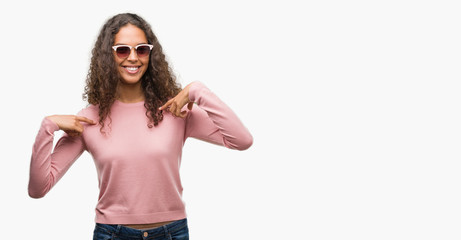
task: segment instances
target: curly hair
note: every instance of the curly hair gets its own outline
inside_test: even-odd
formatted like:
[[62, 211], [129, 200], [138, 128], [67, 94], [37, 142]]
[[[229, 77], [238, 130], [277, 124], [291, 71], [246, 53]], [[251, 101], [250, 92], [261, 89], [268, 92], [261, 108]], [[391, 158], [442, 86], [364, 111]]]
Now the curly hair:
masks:
[[83, 95], [83, 100], [88, 100], [89, 104], [97, 105], [99, 108], [99, 123], [101, 127], [100, 131], [103, 132], [105, 118], [109, 117], [110, 122], [110, 109], [115, 100], [117, 86], [120, 81], [121, 77], [116, 69], [116, 64], [112, 48], [115, 36], [121, 28], [129, 24], [133, 25], [141, 29], [145, 33], [148, 43], [154, 45], [149, 58], [149, 63], [146, 71], [140, 80], [145, 99], [144, 107], [146, 108], [146, 115], [149, 120], [148, 127], [151, 128], [158, 125], [163, 118], [163, 113], [157, 109], [181, 91], [181, 87], [177, 82], [172, 70], [169, 66], [160, 44], [153, 32], [150, 25], [142, 18], [135, 14], [129, 13], [117, 14], [111, 18], [103, 25], [92, 51], [91, 62], [86, 80], [86, 84]]

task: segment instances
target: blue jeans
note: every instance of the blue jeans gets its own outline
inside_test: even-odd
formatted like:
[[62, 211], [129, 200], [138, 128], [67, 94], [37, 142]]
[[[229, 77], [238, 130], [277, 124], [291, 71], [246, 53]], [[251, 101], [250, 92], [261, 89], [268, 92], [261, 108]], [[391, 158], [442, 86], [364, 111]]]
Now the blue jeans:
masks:
[[148, 230], [140, 230], [123, 226], [123, 225], [110, 224], [106, 224], [96, 223], [94, 231], [93, 240], [147, 240], [151, 239], [160, 240], [189, 240], [189, 236], [187, 223], [187, 219], [181, 219], [183, 220], [178, 220], [163, 226], [156, 228]]

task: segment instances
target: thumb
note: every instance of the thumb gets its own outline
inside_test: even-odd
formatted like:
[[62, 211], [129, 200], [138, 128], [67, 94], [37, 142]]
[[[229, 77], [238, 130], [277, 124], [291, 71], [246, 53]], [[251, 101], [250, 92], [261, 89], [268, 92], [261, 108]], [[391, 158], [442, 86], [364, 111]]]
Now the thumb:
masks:
[[187, 108], [190, 110], [192, 110], [194, 102], [189, 102]]

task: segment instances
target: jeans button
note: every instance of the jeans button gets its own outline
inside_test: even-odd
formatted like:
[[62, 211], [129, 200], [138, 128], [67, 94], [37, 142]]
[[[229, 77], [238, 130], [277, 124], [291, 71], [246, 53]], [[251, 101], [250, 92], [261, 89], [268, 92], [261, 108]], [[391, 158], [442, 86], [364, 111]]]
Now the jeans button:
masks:
[[144, 232], [143, 236], [146, 237], [148, 236], [148, 233], [146, 232]]

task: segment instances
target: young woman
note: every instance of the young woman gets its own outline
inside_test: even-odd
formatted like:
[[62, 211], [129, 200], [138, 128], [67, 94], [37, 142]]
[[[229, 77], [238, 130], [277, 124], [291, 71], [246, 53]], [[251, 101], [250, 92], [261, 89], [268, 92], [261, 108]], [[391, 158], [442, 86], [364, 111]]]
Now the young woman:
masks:
[[[88, 151], [94, 159], [98, 174], [100, 194], [96, 208], [94, 239], [188, 239], [188, 230], [179, 172], [183, 144], [189, 136], [233, 149], [244, 150], [252, 145], [252, 136], [232, 110], [200, 82], [194, 82], [181, 89], [176, 81], [163, 53], [162, 48], [148, 23], [136, 14], [119, 14], [109, 19], [102, 28], [94, 47], [83, 99], [88, 99], [89, 106], [75, 115], [53, 115], [44, 118], [33, 147], [30, 169], [29, 194], [33, 199], [43, 197], [62, 177], [83, 151]], [[65, 132], [58, 141], [52, 153], [54, 132], [60, 130]]]

